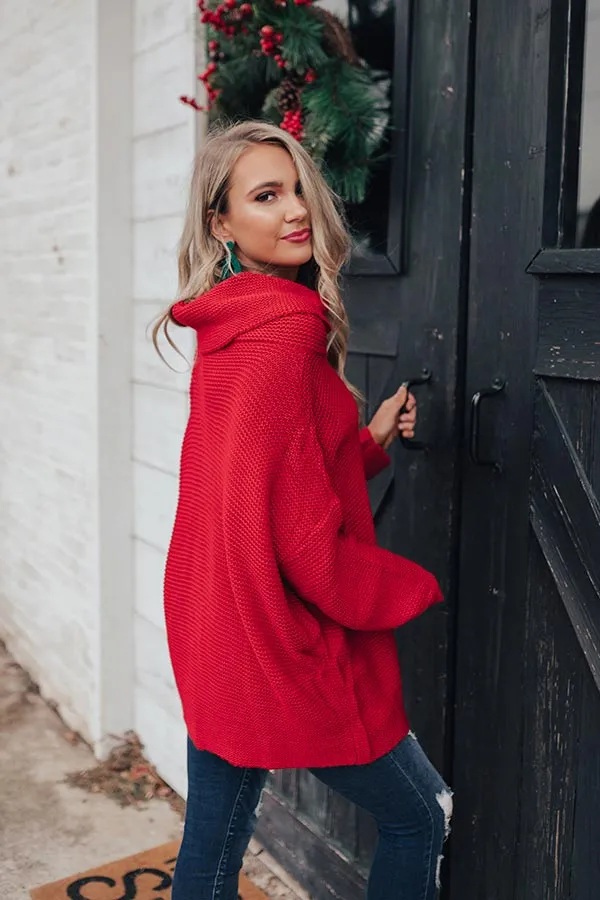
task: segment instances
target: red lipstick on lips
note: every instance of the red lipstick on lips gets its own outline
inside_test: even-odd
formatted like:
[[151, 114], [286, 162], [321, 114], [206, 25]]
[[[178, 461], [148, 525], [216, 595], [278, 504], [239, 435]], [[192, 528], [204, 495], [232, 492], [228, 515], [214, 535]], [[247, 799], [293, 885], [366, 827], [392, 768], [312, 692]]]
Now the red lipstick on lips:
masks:
[[301, 230], [293, 232], [289, 234], [284, 236], [282, 239], [289, 241], [293, 243], [303, 243], [310, 239], [312, 233], [310, 228], [306, 228]]

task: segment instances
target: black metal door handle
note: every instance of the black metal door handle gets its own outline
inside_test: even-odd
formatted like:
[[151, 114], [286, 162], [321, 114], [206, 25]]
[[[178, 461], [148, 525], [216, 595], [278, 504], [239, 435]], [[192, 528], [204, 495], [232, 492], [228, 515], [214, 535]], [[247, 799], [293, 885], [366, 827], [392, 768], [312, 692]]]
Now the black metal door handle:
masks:
[[486, 398], [490, 398], [496, 396], [503, 391], [506, 385], [505, 381], [500, 378], [496, 378], [491, 387], [483, 389], [474, 393], [471, 402], [470, 432], [469, 451], [470, 457], [474, 465], [481, 466], [490, 467], [500, 470], [502, 465], [496, 461], [481, 459], [479, 452], [480, 412], [482, 401]]
[[[424, 368], [420, 376], [408, 380], [403, 383], [409, 393], [412, 387], [422, 385], [431, 381], [432, 377], [432, 373], [429, 369]], [[400, 436], [400, 442], [405, 449], [412, 450], [423, 450], [428, 446], [423, 442], [414, 439], [410, 439]], [[401, 415], [405, 410], [405, 405], [400, 411]]]

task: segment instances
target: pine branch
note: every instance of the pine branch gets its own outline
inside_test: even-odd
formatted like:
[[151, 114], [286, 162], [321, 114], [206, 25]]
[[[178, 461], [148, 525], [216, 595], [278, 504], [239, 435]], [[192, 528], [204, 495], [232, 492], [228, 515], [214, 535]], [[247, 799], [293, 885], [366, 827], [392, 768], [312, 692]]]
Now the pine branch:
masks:
[[371, 156], [382, 141], [389, 119], [389, 105], [383, 98], [374, 96], [372, 83], [365, 71], [342, 63], [329, 66], [326, 70], [320, 72], [318, 80], [304, 89], [303, 102], [311, 121], [311, 131], [317, 133], [324, 130], [330, 135], [331, 141], [343, 143], [349, 161], [359, 156]]
[[350, 134], [357, 128], [371, 130], [376, 129], [388, 117], [389, 103], [380, 93], [375, 91], [367, 70], [357, 68], [336, 60], [331, 62], [320, 70], [317, 81], [305, 88], [303, 102], [310, 114], [329, 124], [340, 134]]
[[278, 97], [279, 93], [279, 85], [274, 88], [272, 88], [266, 96], [262, 108], [262, 118], [272, 121], [275, 124], [279, 125], [283, 119], [279, 109]]
[[[211, 99], [217, 98], [211, 117], [224, 115], [231, 119], [263, 118], [281, 126], [283, 114], [290, 114], [301, 104], [304, 133], [297, 136], [320, 166], [333, 189], [348, 202], [359, 203], [364, 199], [370, 173], [379, 160], [387, 156], [390, 119], [388, 95], [390, 86], [389, 72], [373, 71], [360, 63], [350, 35], [341, 21], [325, 10], [288, 1], [285, 7], [278, 6], [271, 0], [254, 0], [251, 13], [244, 10], [241, 21], [236, 7], [231, 14], [215, 0], [208, 0], [216, 15], [208, 35], [219, 44], [212, 48], [212, 69], [208, 83]], [[236, 29], [235, 36], [229, 40], [228, 29], [233, 24]], [[282, 95], [280, 88], [284, 80], [290, 83]], [[295, 97], [294, 84], [302, 89]], [[310, 70], [309, 83], [303, 83]], [[260, 31], [267, 25], [266, 35]]]
[[369, 170], [363, 166], [355, 166], [357, 167], [343, 169], [339, 168], [335, 168], [329, 171], [329, 176], [328, 180], [333, 190], [340, 196], [345, 198], [346, 202], [351, 203], [363, 203], [365, 196], [369, 178]]
[[285, 41], [282, 55], [289, 67], [301, 74], [306, 73], [310, 68], [318, 69], [327, 63], [328, 58], [322, 46], [323, 30], [323, 24], [316, 17], [306, 14], [306, 8], [293, 6], [286, 20], [285, 25], [280, 26], [285, 28]]
[[267, 79], [266, 58], [258, 56], [251, 56], [238, 59], [232, 59], [220, 65], [218, 71], [218, 76], [214, 80], [215, 87], [221, 92], [218, 98], [217, 105], [218, 111], [234, 118], [245, 117], [255, 117], [260, 115], [264, 94], [264, 86]]

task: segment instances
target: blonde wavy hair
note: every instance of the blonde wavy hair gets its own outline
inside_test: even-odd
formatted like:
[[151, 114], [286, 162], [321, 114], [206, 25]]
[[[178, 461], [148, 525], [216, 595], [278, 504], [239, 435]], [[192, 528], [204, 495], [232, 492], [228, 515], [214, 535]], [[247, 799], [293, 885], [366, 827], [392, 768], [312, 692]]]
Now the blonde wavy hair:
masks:
[[[220, 279], [226, 248], [212, 233], [211, 219], [227, 212], [228, 193], [232, 171], [238, 160], [248, 148], [262, 143], [280, 146], [288, 152], [296, 168], [310, 216], [313, 236], [313, 259], [299, 271], [299, 281], [319, 292], [330, 326], [328, 345], [328, 359], [361, 406], [363, 400], [362, 395], [346, 378], [344, 373], [348, 349], [349, 323], [340, 290], [340, 271], [350, 254], [351, 243], [339, 199], [330, 189], [314, 161], [298, 141], [276, 126], [260, 121], [246, 121], [238, 124], [212, 129], [195, 160], [191, 182], [189, 200], [178, 254], [178, 301], [189, 301], [211, 289]], [[179, 351], [168, 330], [169, 323], [176, 321], [171, 314], [173, 303], [156, 320], [152, 332], [154, 345], [163, 359], [158, 343], [161, 331], [173, 350]]]

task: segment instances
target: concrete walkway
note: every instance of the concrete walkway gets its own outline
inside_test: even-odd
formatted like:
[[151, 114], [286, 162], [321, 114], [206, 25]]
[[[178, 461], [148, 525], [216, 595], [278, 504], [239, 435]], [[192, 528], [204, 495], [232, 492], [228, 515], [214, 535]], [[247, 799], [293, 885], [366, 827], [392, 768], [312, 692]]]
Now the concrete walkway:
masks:
[[[181, 837], [182, 825], [180, 817], [164, 801], [152, 800], [142, 808], [121, 808], [107, 796], [88, 793], [61, 783], [66, 774], [90, 768], [95, 764], [93, 754], [83, 742], [73, 745], [66, 737], [67, 730], [61, 720], [41, 698], [25, 672], [15, 665], [0, 644], [0, 899], [28, 900], [32, 888]], [[260, 846], [253, 842], [243, 869], [254, 883], [275, 900], [306, 900], [301, 891]]]

